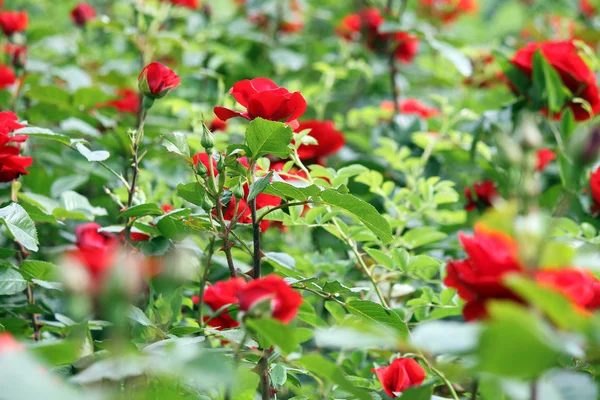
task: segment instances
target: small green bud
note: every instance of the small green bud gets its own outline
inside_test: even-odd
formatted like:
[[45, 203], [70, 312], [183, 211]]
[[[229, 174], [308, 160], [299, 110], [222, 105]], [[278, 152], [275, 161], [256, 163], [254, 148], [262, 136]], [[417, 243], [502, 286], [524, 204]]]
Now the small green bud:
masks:
[[197, 166], [197, 171], [198, 175], [203, 176], [201, 177], [206, 177], [208, 173], [208, 170], [206, 166], [202, 162], [198, 162], [196, 168]]
[[225, 173], [226, 166], [224, 157], [220, 155], [217, 164], [217, 171], [221, 174]]
[[208, 195], [206, 195], [203, 200], [201, 206], [204, 211], [209, 212], [214, 208], [214, 202], [210, 199]]
[[202, 127], [201, 144], [203, 148], [209, 152], [215, 145], [216, 141], [214, 136], [210, 130], [208, 129], [204, 123], [202, 123]]
[[233, 195], [236, 199], [240, 199], [244, 198], [244, 191], [242, 185], [235, 185], [231, 190], [231, 191]]

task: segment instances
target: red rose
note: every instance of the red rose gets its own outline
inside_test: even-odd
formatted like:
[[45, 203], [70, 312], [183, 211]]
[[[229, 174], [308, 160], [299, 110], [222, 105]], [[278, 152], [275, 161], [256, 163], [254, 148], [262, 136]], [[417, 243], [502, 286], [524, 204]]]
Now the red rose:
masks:
[[178, 6], [188, 8], [194, 10], [198, 9], [200, 2], [199, 0], [161, 0], [164, 2], [168, 2], [176, 6]]
[[169, 92], [179, 86], [180, 82], [180, 78], [176, 75], [174, 71], [159, 62], [152, 62], [145, 67], [141, 72], [138, 78], [139, 89], [144, 95], [153, 98], [162, 98]]
[[539, 285], [553, 289], [559, 292], [570, 300], [575, 306], [592, 311], [596, 309], [600, 306], [600, 283], [590, 271], [579, 269], [565, 268], [556, 270], [543, 270], [536, 273], [536, 280]]
[[132, 89], [117, 89], [116, 93], [119, 97], [118, 99], [112, 100], [101, 106], [104, 107], [114, 107], [118, 111], [122, 113], [138, 114], [140, 105], [140, 100], [139, 93]]
[[[18, 118], [15, 113], [11, 112], [0, 112], [0, 136], [8, 136], [8, 134], [15, 130], [20, 129], [26, 127], [23, 125], [18, 123]], [[26, 140], [28, 136], [22, 135], [15, 136], [11, 136], [9, 141], [16, 142], [22, 142]]]
[[462, 15], [465, 14], [477, 12], [478, 8], [477, 0], [420, 0], [419, 7], [419, 11], [431, 18], [440, 20], [444, 23], [450, 23], [454, 21]]
[[409, 358], [397, 358], [387, 367], [374, 368], [370, 371], [375, 372], [383, 388], [387, 395], [393, 398], [398, 398], [397, 394], [402, 392], [411, 387], [418, 386], [422, 384], [426, 377], [426, 373], [419, 363], [413, 359]]
[[592, 200], [594, 204], [592, 208], [592, 212], [597, 212], [600, 208], [600, 167], [599, 167], [590, 174], [590, 186], [591, 190]]
[[8, 66], [1, 64], [0, 65], [0, 89], [5, 89], [10, 86], [14, 84], [16, 81], [16, 76], [13, 70]]
[[548, 149], [541, 149], [536, 153], [537, 159], [537, 165], [536, 167], [537, 171], [541, 172], [545, 169], [547, 165], [555, 159], [556, 159], [556, 155], [552, 150]]
[[298, 154], [301, 160], [311, 160], [317, 163], [322, 163], [322, 158], [329, 156], [338, 152], [344, 145], [345, 141], [344, 134], [336, 130], [333, 121], [326, 121], [310, 120], [300, 122], [298, 127], [294, 131], [298, 133], [304, 130], [310, 129], [310, 136], [317, 140], [318, 144], [302, 144], [298, 149]]
[[281, 278], [275, 275], [271, 275], [264, 278], [254, 280], [246, 284], [238, 293], [239, 306], [241, 311], [247, 312], [260, 305], [261, 306], [268, 302], [272, 318], [277, 319], [284, 323], [288, 323], [294, 319], [303, 300], [301, 295], [295, 291]]
[[174, 207], [168, 204], [163, 204], [161, 207], [161, 208], [164, 213], [168, 213], [174, 210]]
[[244, 80], [236, 83], [229, 91], [237, 101], [237, 102], [248, 110], [244, 112], [240, 112], [218, 106], [214, 108], [215, 115], [223, 121], [236, 117], [241, 117], [250, 120], [252, 120], [258, 117], [273, 121], [284, 121], [294, 128], [298, 126], [297, 118], [301, 117], [306, 110], [306, 102], [300, 92], [295, 92], [291, 93], [286, 89], [282, 87], [278, 87], [274, 82], [266, 78], [257, 78], [250, 80]]
[[[531, 43], [519, 50], [511, 60], [513, 64], [529, 77], [531, 78], [533, 73], [533, 57], [537, 50], [540, 50], [548, 62], [560, 76], [563, 84], [571, 91], [575, 97], [582, 98], [590, 104], [592, 111], [592, 115], [579, 103], [571, 101], [568, 105], [572, 110], [577, 121], [581, 121], [586, 120], [600, 111], [600, 98], [595, 75], [578, 53], [578, 49], [572, 41], [565, 42], [553, 42]], [[559, 118], [560, 112], [554, 117]]]
[[95, 284], [102, 280], [107, 271], [113, 266], [116, 256], [118, 243], [118, 239], [115, 235], [105, 232], [98, 232], [101, 227], [98, 223], [88, 223], [77, 226], [75, 231], [77, 239], [76, 244], [78, 251], [75, 255], [83, 265], [87, 268], [92, 280]]
[[19, 135], [7, 136], [14, 130], [25, 127], [18, 123], [17, 116], [12, 112], [0, 112], [0, 182], [10, 182], [16, 179], [21, 175], [30, 173], [25, 169], [31, 166], [33, 161], [31, 157], [24, 157], [20, 155], [20, 147], [9, 145], [9, 143], [23, 143], [28, 137], [24, 135]]
[[14, 11], [2, 11], [0, 14], [0, 27], [6, 36], [10, 36], [15, 33], [24, 31], [28, 25], [28, 14], [24, 11], [20, 12]]
[[413, 61], [418, 52], [419, 46], [419, 42], [417, 36], [406, 32], [398, 32], [391, 35], [392, 45], [395, 50], [394, 51], [396, 59], [403, 63], [409, 63]]
[[215, 117], [211, 122], [208, 128], [211, 132], [221, 131], [225, 131], [227, 127], [227, 122], [222, 120], [217, 117]]
[[81, 27], [86, 25], [86, 23], [96, 18], [96, 11], [92, 5], [82, 2], [74, 7], [71, 12], [71, 18], [73, 23]]
[[494, 201], [500, 197], [496, 190], [494, 182], [490, 180], [483, 180], [485, 181], [473, 183], [472, 187], [465, 187], [464, 192], [467, 202], [465, 209], [470, 212], [475, 210], [478, 208], [484, 208], [491, 207]]
[[2, 332], [0, 335], [0, 356], [4, 353], [13, 352], [19, 352], [24, 350], [24, 347], [16, 340], [14, 338], [9, 332]]
[[[238, 303], [238, 299], [237, 294], [246, 284], [243, 278], [232, 278], [226, 281], [220, 281], [212, 285], [207, 286], [204, 295], [204, 303], [210, 307], [214, 312], [227, 305], [233, 304], [234, 305]], [[225, 329], [237, 327], [240, 323], [231, 317], [228, 310], [224, 310], [220, 315], [212, 319], [208, 324], [209, 326], [218, 327], [221, 329]]]
[[493, 231], [478, 225], [475, 229], [475, 235], [471, 237], [459, 233], [459, 238], [467, 255], [467, 259], [450, 261], [447, 266], [447, 275], [443, 282], [447, 286], [457, 289], [459, 297], [467, 301], [463, 313], [466, 320], [480, 319], [485, 313], [485, 302], [490, 299], [517, 299], [515, 295], [505, 286], [502, 280], [507, 274], [522, 272], [523, 268], [517, 257], [517, 245], [512, 238], [501, 232]]
[[335, 31], [337, 35], [347, 40], [352, 41], [356, 41], [360, 37], [361, 31], [361, 16], [357, 14], [349, 14], [342, 19], [336, 28]]
[[[439, 115], [439, 110], [435, 108], [429, 107], [417, 99], [410, 98], [400, 102], [399, 104], [400, 114], [417, 115], [424, 119], [428, 119]], [[386, 111], [394, 111], [394, 102], [387, 100], [381, 103], [381, 108]]]
[[587, 18], [592, 18], [594, 17], [596, 13], [596, 9], [590, 1], [591, 0], [580, 0], [579, 5], [579, 9], [581, 14]]

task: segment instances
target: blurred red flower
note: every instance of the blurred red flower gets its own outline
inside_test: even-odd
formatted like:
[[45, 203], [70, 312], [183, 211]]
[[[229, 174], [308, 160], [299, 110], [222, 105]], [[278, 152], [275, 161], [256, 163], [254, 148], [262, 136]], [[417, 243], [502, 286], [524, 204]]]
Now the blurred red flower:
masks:
[[310, 120], [300, 122], [298, 126], [294, 131], [298, 133], [304, 130], [311, 129], [309, 135], [317, 140], [318, 144], [302, 144], [298, 149], [298, 154], [301, 160], [321, 164], [323, 163], [322, 158], [335, 154], [344, 146], [345, 142], [344, 134], [340, 131], [336, 130], [333, 121], [327, 121]]
[[16, 77], [15, 73], [12, 68], [6, 65], [2, 64], [0, 64], [0, 89], [5, 89], [10, 86], [14, 84], [16, 81]]
[[[439, 110], [433, 107], [429, 107], [417, 99], [410, 98], [399, 102], [399, 108], [401, 114], [417, 115], [424, 119], [428, 119], [439, 115]], [[386, 111], [394, 111], [394, 102], [386, 100], [381, 103], [381, 108]]]
[[590, 0], [580, 0], [579, 5], [579, 9], [582, 15], [586, 17], [587, 18], [592, 18], [594, 17], [596, 13], [596, 9]]
[[28, 15], [26, 11], [16, 12], [18, 11], [7, 11], [9, 10], [0, 12], [0, 27], [6, 36], [10, 36], [15, 33], [24, 31], [27, 28], [29, 20], [28, 19]]
[[200, 5], [200, 1], [198, 0], [161, 0], [164, 2], [168, 2], [176, 6], [184, 7], [189, 9], [194, 10], [198, 9]]
[[[233, 278], [226, 281], [220, 281], [212, 285], [207, 286], [204, 295], [204, 303], [211, 308], [214, 313], [226, 305], [238, 305], [237, 293], [244, 287], [245, 283], [244, 278]], [[220, 329], [225, 329], [237, 327], [240, 323], [233, 319], [227, 308], [219, 315], [210, 320], [208, 324], [210, 326], [217, 327]]]
[[295, 291], [281, 278], [275, 275], [271, 275], [264, 278], [258, 279], [251, 281], [241, 288], [237, 294], [241, 311], [248, 312], [259, 307], [266, 305], [270, 312], [271, 317], [279, 320], [284, 323], [288, 323], [294, 319], [303, 300], [301, 295]]
[[478, 11], [478, 4], [477, 0], [420, 0], [418, 7], [419, 11], [430, 18], [439, 20], [444, 23], [449, 23], [453, 22], [461, 16], [465, 14], [474, 13]]
[[548, 149], [541, 149], [536, 153], [537, 159], [537, 165], [536, 167], [537, 171], [541, 172], [545, 170], [545, 169], [549, 163], [556, 159], [556, 155], [552, 150]]
[[592, 212], [596, 213], [596, 212], [600, 211], [600, 166], [590, 173], [590, 186], [593, 204], [592, 207]]
[[387, 367], [374, 368], [370, 371], [375, 372], [387, 395], [393, 398], [397, 398], [397, 394], [402, 392], [411, 387], [418, 386], [422, 384], [426, 377], [426, 373], [419, 363], [413, 359], [409, 358], [397, 358]]
[[96, 18], [97, 14], [95, 8], [91, 5], [84, 2], [80, 2], [72, 9], [71, 14], [71, 18], [73, 23], [81, 27], [86, 25], [86, 23]]
[[115, 235], [105, 232], [98, 232], [101, 227], [98, 223], [86, 223], [76, 227], [75, 233], [77, 238], [76, 245], [78, 249], [74, 254], [77, 259], [86, 267], [90, 275], [93, 287], [98, 287], [108, 271], [112, 268], [115, 260], [118, 246], [118, 239]]
[[125, 113], [136, 114], [139, 112], [140, 104], [140, 100], [139, 93], [135, 90], [127, 88], [117, 89], [116, 94], [119, 98], [111, 100], [104, 104], [99, 106], [104, 107], [111, 107], [115, 108], [118, 112]]
[[600, 281], [589, 271], [573, 268], [565, 268], [553, 270], [541, 270], [536, 273], [536, 281], [542, 286], [556, 290], [566, 297], [576, 306], [582, 309], [591, 311], [600, 307]]
[[222, 120], [215, 116], [208, 127], [208, 129], [212, 132], [221, 131], [225, 131], [227, 127], [227, 122]]
[[484, 181], [472, 183], [472, 187], [466, 187], [464, 190], [464, 194], [467, 200], [467, 203], [465, 209], [469, 212], [473, 211], [479, 208], [484, 209], [492, 206], [495, 199], [500, 198], [493, 181], [489, 180], [484, 180]]

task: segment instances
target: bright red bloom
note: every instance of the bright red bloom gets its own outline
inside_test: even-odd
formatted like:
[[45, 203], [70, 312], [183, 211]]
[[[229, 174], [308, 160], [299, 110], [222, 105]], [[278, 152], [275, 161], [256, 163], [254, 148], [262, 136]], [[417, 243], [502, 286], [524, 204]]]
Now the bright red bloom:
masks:
[[[227, 305], [234, 305], [238, 303], [238, 293], [246, 284], [243, 278], [233, 278], [226, 281], [220, 281], [212, 285], [207, 286], [204, 295], [204, 303], [210, 307], [214, 312]], [[225, 310], [218, 316], [212, 319], [208, 324], [209, 326], [218, 327], [221, 329], [233, 328], [238, 326], [239, 322], [233, 319], [228, 310]]]
[[419, 46], [419, 42], [418, 37], [414, 35], [407, 32], [398, 32], [391, 35], [393, 42], [394, 52], [396, 59], [403, 63], [411, 63], [416, 56], [418, 52]]
[[195, 10], [199, 8], [200, 2], [199, 0], [162, 0], [162, 1], [171, 3], [172, 4], [176, 6], [178, 6], [188, 8], [192, 10]]
[[[13, 131], [26, 127], [18, 122], [18, 118], [14, 112], [0, 112], [0, 136], [6, 136]], [[11, 136], [9, 141], [16, 142], [22, 142], [26, 140], [28, 136], [22, 135], [15, 136]]]
[[118, 112], [125, 113], [136, 114], [139, 112], [140, 104], [140, 97], [138, 92], [132, 89], [124, 88], [126, 89], [117, 89], [116, 93], [119, 97], [119, 98], [107, 102], [107, 103], [101, 106], [105, 107], [114, 107]]
[[168, 204], [163, 204], [161, 207], [162, 211], [165, 213], [166, 213], [170, 212], [174, 210], [174, 207]]
[[420, 0], [419, 7], [419, 11], [431, 18], [440, 20], [444, 23], [450, 23], [454, 21], [464, 14], [475, 13], [478, 9], [478, 5], [477, 0]]
[[117, 236], [106, 232], [98, 232], [101, 227], [98, 223], [88, 223], [77, 226], [75, 231], [77, 239], [76, 245], [79, 250], [75, 254], [81, 263], [87, 268], [94, 286], [96, 286], [113, 266], [116, 257], [118, 242]]
[[269, 301], [272, 318], [277, 319], [284, 323], [288, 323], [294, 319], [303, 300], [301, 295], [295, 291], [281, 278], [275, 275], [271, 275], [264, 278], [254, 280], [246, 284], [238, 293], [239, 306], [241, 311], [247, 312], [260, 303]]
[[592, 3], [588, 0], [580, 0], [579, 5], [579, 9], [582, 15], [586, 17], [587, 18], [592, 18], [594, 17], [596, 13], [596, 9]]
[[475, 235], [470, 237], [459, 233], [459, 238], [467, 255], [467, 259], [450, 261], [447, 266], [447, 275], [443, 282], [447, 286], [457, 289], [459, 297], [467, 301], [463, 313], [466, 320], [478, 319], [485, 315], [485, 302], [490, 299], [516, 299], [515, 295], [504, 285], [503, 279], [507, 274], [523, 272], [523, 268], [517, 257], [517, 245], [512, 238], [502, 232], [489, 230], [481, 226], [476, 226]]
[[15, 33], [24, 31], [28, 25], [28, 15], [26, 11], [16, 12], [18, 11], [2, 11], [0, 14], [0, 27], [6, 36], [10, 36]]
[[19, 352], [24, 350], [24, 347], [8, 332], [2, 332], [0, 335], [0, 356], [4, 353], [13, 352]]
[[223, 121], [236, 117], [241, 117], [248, 120], [252, 120], [258, 117], [273, 121], [284, 121], [294, 128], [298, 126], [297, 118], [302, 116], [306, 110], [307, 106], [306, 102], [300, 92], [295, 92], [291, 93], [285, 88], [278, 86], [268, 78], [255, 78], [251, 80], [245, 80], [237, 82], [229, 91], [241, 106], [245, 107], [248, 111], [240, 112], [218, 106], [214, 108], [215, 115]]
[[356, 41], [360, 37], [361, 31], [361, 16], [358, 14], [349, 14], [342, 19], [336, 28], [335, 31], [337, 35], [349, 41]]
[[14, 71], [8, 66], [1, 64], [0, 65], [0, 89], [5, 89], [10, 86], [14, 84], [16, 81], [16, 76]]
[[311, 129], [309, 135], [318, 141], [318, 145], [308, 144], [302, 144], [298, 149], [298, 154], [301, 160], [312, 160], [317, 163], [322, 163], [322, 158], [335, 154], [344, 146], [345, 142], [344, 134], [336, 130], [333, 121], [326, 121], [310, 120], [300, 122], [298, 127], [294, 131], [298, 133], [304, 130]]
[[71, 14], [71, 18], [73, 23], [81, 27], [86, 25], [86, 23], [96, 18], [97, 14], [95, 8], [89, 4], [84, 2], [80, 2], [72, 9]]
[[500, 197], [496, 189], [494, 182], [490, 180], [483, 180], [485, 181], [473, 183], [472, 187], [465, 187], [464, 192], [467, 202], [465, 209], [470, 212], [475, 210], [478, 208], [483, 208], [492, 207], [494, 200]]
[[[596, 76], [583, 59], [579, 56], [577, 47], [572, 41], [560, 42], [549, 41], [540, 43], [531, 43], [517, 52], [511, 60], [513, 64], [529, 77], [531, 78], [533, 74], [533, 59], [534, 55], [539, 48], [548, 62], [560, 76], [563, 84], [568, 88], [575, 97], [581, 98], [588, 102], [592, 111], [591, 115], [580, 103], [571, 101], [566, 105], [571, 108], [577, 121], [581, 121], [586, 120], [600, 112], [600, 96], [597, 84]], [[560, 113], [557, 113], [556, 118], [560, 118]]]
[[227, 127], [227, 122], [222, 120], [217, 117], [215, 117], [211, 122], [208, 128], [211, 132], [221, 131], [225, 131]]
[[393, 398], [397, 397], [396, 393], [400, 393], [411, 387], [418, 386], [422, 384], [426, 377], [426, 373], [419, 363], [413, 359], [409, 358], [397, 358], [387, 367], [374, 368], [370, 371], [375, 372], [387, 395]]
[[592, 200], [594, 204], [592, 207], [592, 211], [597, 212], [600, 208], [600, 167], [599, 167], [590, 174], [590, 186], [591, 190]]
[[139, 87], [142, 92], [146, 96], [154, 98], [160, 98], [165, 96], [170, 91], [178, 87], [180, 83], [180, 78], [176, 75], [174, 71], [159, 62], [152, 62], [145, 67], [141, 72], [138, 78]]
[[596, 309], [600, 306], [600, 283], [590, 271], [580, 269], [568, 268], [553, 270], [542, 270], [536, 273], [536, 280], [539, 285], [553, 289], [559, 292], [570, 300], [575, 306], [592, 311]]
[[537, 159], [537, 165], [536, 167], [537, 171], [541, 172], [545, 169], [547, 165], [555, 159], [556, 159], [556, 155], [552, 150], [548, 149], [541, 149], [536, 153]]
[[[0, 144], [0, 182], [10, 182], [16, 179], [21, 175], [25, 175], [29, 173], [26, 169], [32, 165], [33, 161], [32, 157], [24, 157], [20, 155], [20, 148], [18, 147], [4, 144]], [[0, 143], [4, 140], [0, 137]]]
[[[424, 119], [428, 119], [439, 115], [439, 110], [433, 107], [429, 107], [417, 99], [410, 98], [400, 102], [399, 105], [400, 113], [402, 114], [417, 115]], [[394, 111], [394, 102], [387, 100], [381, 103], [381, 108], [386, 111]]]

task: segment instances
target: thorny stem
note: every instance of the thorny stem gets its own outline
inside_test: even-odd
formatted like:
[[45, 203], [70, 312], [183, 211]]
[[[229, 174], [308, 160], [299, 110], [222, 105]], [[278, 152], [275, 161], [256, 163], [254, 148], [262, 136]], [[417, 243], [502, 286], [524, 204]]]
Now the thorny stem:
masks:
[[270, 380], [268, 368], [268, 359], [270, 354], [270, 350], [264, 349], [262, 357], [260, 359], [258, 364], [260, 372], [261, 392], [262, 396], [262, 400], [271, 400], [271, 395]]
[[[253, 232], [253, 279], [259, 279], [261, 276], [261, 267], [260, 263], [261, 259], [260, 238], [260, 221], [257, 217], [256, 202], [256, 196], [250, 203], [251, 218], [252, 222]], [[256, 171], [256, 166], [254, 161], [250, 165], [248, 172], [248, 182], [249, 186], [253, 184]]]
[[215, 236], [211, 236], [208, 249], [206, 263], [205, 268], [201, 277], [199, 292], [198, 315], [199, 324], [202, 326], [203, 322], [203, 313], [204, 295], [206, 284], [210, 270], [212, 259], [214, 252], [215, 240]]

